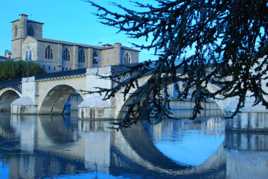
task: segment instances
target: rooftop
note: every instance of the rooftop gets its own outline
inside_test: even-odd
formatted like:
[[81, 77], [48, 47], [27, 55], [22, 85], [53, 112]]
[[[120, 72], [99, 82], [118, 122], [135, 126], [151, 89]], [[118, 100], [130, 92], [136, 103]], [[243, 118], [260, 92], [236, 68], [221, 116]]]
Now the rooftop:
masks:
[[45, 42], [59, 44], [64, 44], [68, 46], [68, 45], [71, 46], [79, 46], [88, 48], [92, 48], [102, 50], [111, 49], [115, 47], [116, 45], [120, 45], [123, 49], [134, 51], [140, 52], [139, 51], [139, 50], [132, 48], [124, 46], [123, 47], [120, 43], [116, 43], [112, 45], [112, 44], [107, 45], [107, 44], [101, 46], [91, 45], [81, 43], [69, 42], [70, 41], [57, 40], [44, 38], [42, 39], [36, 39], [41, 42]]
[[[110, 44], [105, 44], [97, 46], [98, 45], [92, 45], [81, 43], [72, 42], [61, 40], [50, 39], [46, 38], [41, 38], [43, 39], [36, 39], [37, 41], [44, 42], [52, 43], [57, 44], [63, 44], [67, 46], [79, 46], [83, 47], [96, 49], [103, 50], [111, 49], [117, 46], [122, 46], [120, 47], [126, 50], [134, 51], [139, 52], [139, 50], [135, 49], [130, 47], [124, 46], [120, 43]], [[44, 23], [28, 19], [28, 15], [24, 13], [22, 13], [21, 15], [20, 13], [20, 18], [15, 20], [10, 23], [13, 23], [19, 21], [21, 19], [26, 19], [28, 23], [29, 22], [41, 24], [45, 24]]]
[[13, 23], [19, 21], [21, 18], [26, 18], [28, 22], [42, 24], [43, 24], [45, 23], [33, 20], [28, 19], [28, 15], [24, 13], [23, 13], [18, 16], [22, 17], [19, 19], [17, 19], [10, 22]]

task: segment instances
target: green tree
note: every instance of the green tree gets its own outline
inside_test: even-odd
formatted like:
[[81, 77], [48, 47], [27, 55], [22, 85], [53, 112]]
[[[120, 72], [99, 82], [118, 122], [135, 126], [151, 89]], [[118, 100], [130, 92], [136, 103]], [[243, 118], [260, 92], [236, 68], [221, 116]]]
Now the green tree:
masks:
[[[118, 75], [115, 77], [110, 76], [111, 79], [118, 82], [117, 86], [112, 89], [100, 89], [100, 92], [106, 92], [106, 98], [111, 97], [121, 89], [125, 89], [123, 93], [127, 94], [131, 88], [138, 87], [139, 89], [135, 95], [142, 96], [144, 100], [137, 100], [130, 104], [129, 109], [130, 116], [126, 120], [126, 126], [136, 121], [136, 118], [131, 118], [132, 114], [138, 114], [138, 112], [143, 110], [144, 106], [149, 106], [151, 113], [157, 114], [156, 116], [166, 116], [168, 109], [168, 98], [160, 92], [171, 82], [176, 83], [181, 81], [184, 85], [183, 89], [176, 85], [179, 101], [191, 97], [195, 103], [194, 112], [195, 115], [202, 110], [202, 103], [210, 99], [214, 99], [221, 95], [223, 99], [237, 97], [239, 98], [234, 115], [244, 106], [247, 94], [251, 94], [255, 99], [255, 104], [262, 104], [268, 107], [267, 101], [265, 98], [268, 92], [263, 89], [265, 81], [268, 77], [267, 71], [268, 33], [268, 0], [156, 0], [155, 3], [135, 2], [131, 1], [136, 7], [125, 7], [119, 4], [113, 4], [120, 10], [114, 10], [117, 8], [106, 8], [92, 1], [88, 1], [93, 6], [97, 8], [97, 16], [103, 24], [117, 28], [121, 32], [125, 33], [134, 39], [146, 38], [146, 43], [142, 44], [133, 44], [140, 49], [154, 50], [156, 55], [158, 55], [158, 60], [154, 62], [148, 61], [127, 68], [120, 76], [130, 75], [132, 78], [121, 78], [126, 80], [118, 81]], [[151, 77], [145, 85], [141, 87], [137, 84], [137, 80], [144, 75], [150, 73]], [[218, 89], [214, 91], [207, 91], [208, 84], [218, 85]], [[177, 73], [180, 69], [180, 75]]]
[[40, 75], [45, 74], [45, 71], [37, 64], [33, 62], [28, 62], [21, 60], [17, 61], [13, 61], [9, 60], [9, 61], [0, 62], [0, 81], [17, 79], [19, 78], [31, 76]]

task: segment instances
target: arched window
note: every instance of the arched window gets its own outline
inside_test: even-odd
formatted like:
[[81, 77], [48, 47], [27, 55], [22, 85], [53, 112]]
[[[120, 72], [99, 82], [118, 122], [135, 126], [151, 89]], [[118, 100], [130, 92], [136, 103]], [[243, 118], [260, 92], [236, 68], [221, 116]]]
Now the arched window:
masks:
[[17, 37], [18, 33], [18, 28], [16, 24], [14, 27], [14, 37]]
[[85, 53], [83, 48], [79, 47], [78, 52], [78, 62], [81, 63], [85, 63]]
[[62, 52], [62, 57], [63, 61], [70, 61], [70, 53], [68, 49], [66, 48], [64, 48]]
[[98, 50], [93, 50], [93, 65], [97, 65], [99, 62], [99, 57], [97, 51]]
[[31, 50], [27, 50], [25, 56], [25, 60], [27, 61], [31, 61], [32, 59], [32, 54]]
[[126, 53], [124, 57], [124, 63], [126, 64], [130, 64], [132, 60], [131, 61], [131, 57], [129, 53]]
[[28, 59], [28, 51], [26, 51], [25, 58], [26, 62]]
[[49, 46], [51, 45], [48, 45], [45, 50], [45, 59], [53, 59], [53, 52], [51, 47]]
[[27, 34], [30, 36], [34, 36], [34, 30], [32, 25], [28, 25], [27, 28]]

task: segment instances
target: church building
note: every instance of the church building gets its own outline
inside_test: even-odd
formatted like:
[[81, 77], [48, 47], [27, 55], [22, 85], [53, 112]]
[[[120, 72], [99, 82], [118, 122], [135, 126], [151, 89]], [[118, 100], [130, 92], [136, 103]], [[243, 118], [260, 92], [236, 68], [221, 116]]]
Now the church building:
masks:
[[69, 42], [57, 40], [47, 39], [43, 37], [43, 23], [28, 19], [28, 15], [24, 14], [21, 14], [19, 19], [12, 21], [12, 58], [16, 60], [21, 60], [32, 61], [37, 63], [48, 72], [56, 72], [60, 71], [73, 70], [83, 68], [97, 67], [101, 67], [113, 65], [125, 64], [138, 63], [139, 59], [139, 51], [122, 45], [120, 43], [116, 43], [112, 45], [108, 44], [109, 45], [98, 46], [76, 43]]

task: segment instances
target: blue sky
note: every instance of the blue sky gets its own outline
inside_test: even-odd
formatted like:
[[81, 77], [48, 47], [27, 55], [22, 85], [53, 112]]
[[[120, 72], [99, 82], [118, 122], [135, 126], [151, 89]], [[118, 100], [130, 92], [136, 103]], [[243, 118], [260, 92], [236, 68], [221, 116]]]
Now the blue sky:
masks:
[[[41, 1], [33, 0], [8, 0], [1, 3], [0, 10], [0, 55], [4, 54], [5, 49], [11, 49], [11, 21], [18, 18], [18, 14], [24, 13], [28, 14], [30, 19], [44, 22], [43, 36], [47, 38], [70, 41], [73, 42], [86, 43], [94, 45], [99, 45], [109, 43], [121, 42], [122, 44], [130, 46], [130, 42], [135, 42], [135, 40], [129, 38], [122, 33], [118, 34], [116, 29], [100, 24], [96, 16], [93, 15], [97, 10], [89, 5], [89, 4], [82, 0], [45, 0]], [[149, 51], [142, 51], [140, 55], [140, 60], [151, 59], [155, 58]], [[97, 0], [95, 1], [105, 3], [106, 7], [113, 8], [109, 0]], [[115, 2], [121, 3], [127, 5], [126, 0], [115, 0]]]

